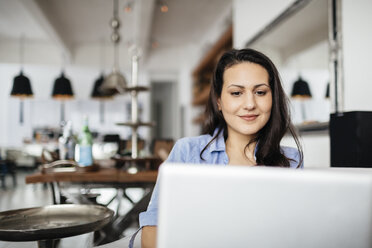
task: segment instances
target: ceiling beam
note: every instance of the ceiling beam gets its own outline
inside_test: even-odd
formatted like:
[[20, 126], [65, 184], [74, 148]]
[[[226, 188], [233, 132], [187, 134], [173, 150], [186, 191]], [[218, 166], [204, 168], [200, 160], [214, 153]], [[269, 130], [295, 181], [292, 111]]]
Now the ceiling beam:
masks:
[[68, 44], [56, 27], [51, 21], [47, 14], [37, 2], [37, 0], [18, 0], [30, 14], [46, 33], [55, 44], [60, 48], [66, 62], [70, 62], [72, 58], [72, 51], [69, 45]]

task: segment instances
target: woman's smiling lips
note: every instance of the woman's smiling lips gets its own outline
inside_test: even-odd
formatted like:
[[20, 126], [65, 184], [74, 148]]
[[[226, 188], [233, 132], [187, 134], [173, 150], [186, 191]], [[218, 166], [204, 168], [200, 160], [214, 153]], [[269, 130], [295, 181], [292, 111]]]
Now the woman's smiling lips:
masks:
[[246, 121], [252, 121], [254, 120], [259, 116], [255, 114], [251, 114], [249, 115], [240, 115], [239, 117]]

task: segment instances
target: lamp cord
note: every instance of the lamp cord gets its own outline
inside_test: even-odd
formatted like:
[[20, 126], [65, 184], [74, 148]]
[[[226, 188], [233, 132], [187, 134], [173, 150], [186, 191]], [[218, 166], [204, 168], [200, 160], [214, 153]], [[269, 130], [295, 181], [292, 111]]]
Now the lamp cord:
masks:
[[20, 37], [20, 41], [19, 45], [20, 47], [19, 51], [20, 61], [21, 72], [23, 71], [24, 63], [24, 34], [22, 33]]
[[117, 18], [118, 16], [118, 0], [114, 0], [114, 5], [113, 14], [114, 18]]
[[[114, 43], [114, 70], [119, 71], [119, 67], [118, 54], [118, 46], [119, 40], [113, 41]], [[113, 20], [117, 20], [119, 23], [118, 14], [118, 0], [114, 0], [113, 16]], [[113, 34], [119, 35], [118, 31], [119, 27], [115, 28], [113, 26]]]
[[64, 52], [62, 50], [61, 55], [61, 59], [62, 57], [61, 62], [61, 69], [62, 75], [65, 71], [66, 63], [66, 60]]
[[102, 38], [100, 42], [100, 68], [103, 75], [104, 72], [105, 63], [104, 58], [104, 39]]

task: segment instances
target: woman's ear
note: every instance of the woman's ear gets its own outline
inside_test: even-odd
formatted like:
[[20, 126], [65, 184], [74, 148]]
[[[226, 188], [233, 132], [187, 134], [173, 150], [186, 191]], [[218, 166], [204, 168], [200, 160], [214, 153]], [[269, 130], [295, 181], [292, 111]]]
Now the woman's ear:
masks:
[[221, 107], [220, 98], [218, 98], [217, 101], [218, 110], [220, 111], [223, 109]]

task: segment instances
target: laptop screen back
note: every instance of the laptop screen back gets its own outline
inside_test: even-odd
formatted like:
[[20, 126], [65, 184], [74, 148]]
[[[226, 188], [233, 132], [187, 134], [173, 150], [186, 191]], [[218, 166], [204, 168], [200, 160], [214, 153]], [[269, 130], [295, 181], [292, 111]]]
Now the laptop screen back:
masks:
[[333, 247], [344, 248], [357, 247], [372, 247], [371, 237], [372, 183], [371, 173], [343, 170], [298, 170], [278, 168], [266, 168], [234, 166], [209, 166], [168, 164], [161, 167], [160, 174], [158, 239], [158, 248], [221, 247], [255, 247], [296, 248]]

